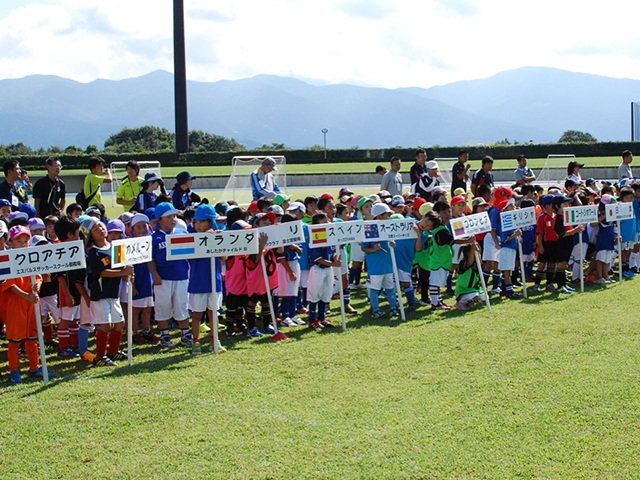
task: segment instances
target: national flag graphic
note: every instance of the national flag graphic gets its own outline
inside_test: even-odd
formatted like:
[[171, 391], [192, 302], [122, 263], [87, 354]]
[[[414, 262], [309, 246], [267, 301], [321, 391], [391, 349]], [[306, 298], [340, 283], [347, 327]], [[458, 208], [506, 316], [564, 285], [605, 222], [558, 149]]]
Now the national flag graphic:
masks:
[[0, 258], [0, 275], [7, 275], [11, 274], [10, 262], [10, 258], [9, 255], [1, 255]]
[[464, 226], [464, 222], [462, 221], [458, 221], [456, 222], [452, 222], [452, 225], [454, 229], [454, 233], [457, 235], [463, 235], [465, 232]]
[[508, 230], [512, 229], [513, 225], [513, 217], [512, 215], [508, 215], [504, 217], [504, 222], [503, 220], [504, 226], [504, 230]]
[[378, 226], [377, 224], [366, 224], [364, 230], [365, 238], [368, 239], [372, 239], [370, 238], [376, 239], [380, 237], [379, 233]]
[[115, 263], [117, 264], [124, 263], [125, 261], [125, 245], [119, 245], [114, 248], [114, 253]]
[[170, 237], [169, 247], [172, 255], [187, 255], [195, 253], [195, 236], [187, 236], [185, 237]]
[[317, 229], [313, 230], [312, 239], [312, 245], [325, 243], [327, 240], [327, 232], [326, 228], [324, 229]]

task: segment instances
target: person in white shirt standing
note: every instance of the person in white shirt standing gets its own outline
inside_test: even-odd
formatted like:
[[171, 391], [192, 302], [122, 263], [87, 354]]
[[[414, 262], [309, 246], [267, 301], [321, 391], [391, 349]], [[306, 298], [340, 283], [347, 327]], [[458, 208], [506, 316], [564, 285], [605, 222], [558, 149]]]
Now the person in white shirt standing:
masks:
[[403, 182], [402, 175], [400, 172], [401, 164], [401, 160], [398, 156], [391, 157], [390, 165], [390, 169], [383, 177], [381, 183], [381, 191], [385, 190], [389, 192], [392, 197], [396, 195], [402, 195]]

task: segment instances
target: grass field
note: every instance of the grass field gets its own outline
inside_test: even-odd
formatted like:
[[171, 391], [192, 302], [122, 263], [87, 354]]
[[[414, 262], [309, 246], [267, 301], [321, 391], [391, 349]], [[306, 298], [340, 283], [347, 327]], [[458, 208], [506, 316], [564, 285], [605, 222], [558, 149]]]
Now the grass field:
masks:
[[[221, 338], [229, 350], [225, 355], [205, 354], [194, 359], [187, 350], [161, 351], [155, 347], [136, 348], [134, 367], [92, 368], [75, 361], [61, 361], [52, 356], [49, 367], [61, 376], [46, 387], [39, 381], [27, 381], [21, 386], [0, 385], [2, 423], [0, 469], [2, 478], [559, 478], [632, 478], [640, 476], [639, 326], [635, 313], [640, 307], [637, 291], [640, 280], [632, 278], [621, 286], [591, 287], [584, 293], [563, 297], [543, 292], [522, 301], [495, 300], [491, 314], [479, 305], [474, 312], [431, 312], [423, 307], [406, 321], [370, 319], [364, 290], [354, 293], [354, 304], [362, 314], [350, 317], [347, 331], [312, 331], [302, 326], [287, 330], [293, 339], [283, 342]], [[2, 376], [6, 378], [6, 346], [1, 352]], [[338, 324], [338, 304], [332, 302], [333, 318]]]
[[[310, 174], [333, 173], [375, 173], [375, 167], [381, 164], [388, 168], [388, 159], [364, 163], [333, 163], [303, 164], [287, 164], [287, 174]], [[195, 176], [229, 176], [231, 172], [231, 165], [227, 166], [194, 166], [162, 167], [162, 173], [165, 178], [175, 177], [180, 171], [188, 170]], [[621, 161], [621, 157], [591, 157], [577, 159], [589, 167], [609, 167], [618, 166]], [[517, 164], [515, 160], [496, 160], [494, 170], [515, 170]], [[528, 159], [528, 166], [536, 170], [543, 169], [547, 159]], [[86, 174], [88, 170], [63, 169], [62, 176], [73, 174]], [[481, 166], [481, 160], [470, 160], [471, 171], [478, 170]], [[403, 162], [403, 171], [408, 171], [414, 160], [406, 159]], [[564, 159], [560, 162], [561, 168], [565, 168], [569, 160]]]

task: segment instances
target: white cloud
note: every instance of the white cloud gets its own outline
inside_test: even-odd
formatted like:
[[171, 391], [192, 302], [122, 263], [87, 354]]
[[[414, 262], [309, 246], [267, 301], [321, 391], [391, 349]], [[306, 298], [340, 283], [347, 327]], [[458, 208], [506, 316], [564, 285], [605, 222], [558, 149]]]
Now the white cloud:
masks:
[[[623, 22], [640, 14], [640, 4], [612, 0], [595, 10], [583, 2], [540, 0], [536, 3], [501, 0], [428, 0], [420, 2], [405, 0], [332, 0], [321, 2], [306, 0], [216, 0], [185, 0], [188, 78], [204, 81], [239, 78], [264, 73], [316, 79], [326, 82], [348, 82], [393, 88], [403, 86], [427, 86], [489, 76], [500, 71], [527, 65], [542, 65], [618, 77], [640, 78], [640, 34]], [[38, 74], [54, 74], [83, 81], [104, 78], [117, 79], [141, 75], [157, 69], [172, 70], [172, 0], [10, 0], [0, 8], [0, 58], [4, 78]]]

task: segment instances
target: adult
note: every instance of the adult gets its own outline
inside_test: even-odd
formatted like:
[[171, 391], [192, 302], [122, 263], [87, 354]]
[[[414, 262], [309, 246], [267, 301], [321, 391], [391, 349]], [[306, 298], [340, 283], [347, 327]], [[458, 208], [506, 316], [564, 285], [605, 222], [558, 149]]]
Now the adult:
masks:
[[170, 193], [173, 205], [177, 209], [182, 211], [193, 204], [191, 196], [192, 192], [191, 188], [196, 177], [192, 175], [187, 171], [181, 171], [176, 177], [176, 183]]
[[271, 172], [273, 171], [277, 171], [275, 159], [274, 161], [272, 157], [266, 157], [258, 169], [251, 173], [251, 183], [253, 198], [254, 201], [264, 197], [272, 199], [276, 194], [282, 192], [275, 181], [275, 179]]
[[411, 192], [417, 194], [416, 187], [418, 182], [426, 172], [426, 168], [427, 156], [426, 150], [422, 149], [418, 149], [415, 153], [415, 164], [411, 167], [410, 172]]
[[18, 160], [8, 160], [3, 164], [3, 168], [5, 179], [0, 185], [0, 198], [8, 200], [11, 204], [12, 211], [17, 211], [21, 203], [17, 194], [15, 185], [20, 175], [20, 166]]
[[576, 184], [581, 185], [583, 184], [582, 179], [580, 173], [580, 169], [585, 165], [576, 161], [572, 161], [568, 163], [567, 171], [567, 175], [566, 179], [573, 180]]
[[480, 169], [476, 171], [472, 177], [471, 186], [471, 191], [474, 197], [478, 197], [478, 187], [482, 185], [488, 185], [490, 188], [494, 186], [494, 182], [493, 175], [491, 172], [493, 166], [494, 160], [491, 156], [488, 155], [482, 158], [482, 165]]
[[527, 159], [525, 155], [522, 154], [517, 157], [518, 168], [514, 172], [514, 177], [517, 185], [521, 186], [529, 184], [535, 181], [536, 177], [534, 173], [527, 165]]
[[633, 155], [630, 150], [626, 150], [622, 152], [622, 162], [618, 168], [618, 179], [622, 180], [626, 178], [629, 179], [633, 178], [633, 177], [630, 165], [633, 160]]
[[140, 167], [137, 161], [131, 160], [126, 165], [127, 176], [122, 180], [118, 188], [116, 196], [116, 203], [123, 206], [124, 210], [128, 212], [132, 210], [136, 203], [138, 196], [142, 191], [142, 181], [139, 176], [140, 171]]
[[33, 195], [35, 206], [37, 216], [44, 220], [47, 216], [52, 215], [59, 217], [63, 215], [66, 201], [66, 189], [65, 184], [59, 177], [62, 167], [60, 159], [54, 156], [49, 156], [46, 161], [47, 175], [36, 182], [33, 189]]
[[415, 187], [415, 194], [424, 199], [428, 202], [432, 201], [432, 192], [435, 193], [434, 189], [440, 185], [439, 178], [440, 175], [438, 163], [434, 160], [427, 162], [425, 166], [426, 168], [426, 173], [422, 175]]
[[452, 167], [451, 193], [452, 199], [455, 195], [454, 191], [461, 187], [466, 193], [467, 189], [467, 182], [469, 179], [469, 174], [470, 164], [468, 164], [469, 154], [468, 150], [463, 149], [458, 152], [458, 160]]
[[402, 195], [403, 182], [402, 175], [400, 172], [401, 166], [401, 159], [395, 155], [390, 161], [390, 170], [383, 176], [380, 189], [389, 192], [391, 196]]
[[112, 183], [111, 171], [106, 166], [104, 159], [100, 157], [94, 156], [89, 159], [88, 166], [91, 173], [86, 176], [84, 182], [83, 191], [89, 207], [98, 203], [102, 204], [101, 191], [101, 185], [104, 183]]

